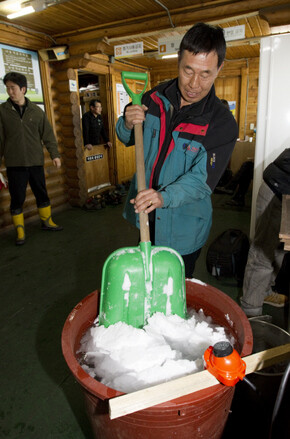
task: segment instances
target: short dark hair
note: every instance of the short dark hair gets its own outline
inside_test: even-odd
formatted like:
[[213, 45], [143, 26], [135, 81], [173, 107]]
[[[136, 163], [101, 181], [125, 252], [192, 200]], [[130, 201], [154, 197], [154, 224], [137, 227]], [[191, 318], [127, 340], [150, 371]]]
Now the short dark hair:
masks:
[[98, 99], [94, 99], [90, 101], [89, 104], [90, 107], [95, 107], [96, 102], [97, 103], [101, 103], [102, 102]]
[[184, 50], [188, 51], [195, 54], [202, 53], [209, 53], [213, 51], [217, 52], [218, 60], [218, 67], [220, 67], [225, 58], [226, 50], [226, 44], [224, 36], [224, 32], [222, 28], [218, 26], [214, 26], [203, 23], [197, 23], [188, 30], [184, 36], [181, 42], [179, 50], [179, 61], [181, 60]]
[[27, 78], [23, 74], [16, 72], [9, 72], [4, 76], [3, 81], [6, 86], [6, 84], [9, 80], [10, 81], [16, 84], [21, 88], [25, 87], [27, 92]]

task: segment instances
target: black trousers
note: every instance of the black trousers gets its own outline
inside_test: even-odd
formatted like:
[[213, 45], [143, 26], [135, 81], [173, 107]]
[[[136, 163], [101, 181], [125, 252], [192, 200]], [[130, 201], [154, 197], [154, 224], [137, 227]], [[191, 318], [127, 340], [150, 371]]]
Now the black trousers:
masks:
[[32, 166], [30, 167], [7, 167], [8, 186], [11, 198], [10, 209], [12, 216], [21, 213], [26, 196], [27, 183], [28, 185], [28, 182], [36, 199], [37, 207], [45, 207], [51, 204], [47, 193], [44, 170], [43, 166]]
[[185, 274], [186, 278], [192, 278], [195, 267], [195, 264], [201, 252], [201, 249], [198, 249], [198, 250], [190, 254], [186, 255], [182, 255], [183, 261], [184, 259], [185, 269]]

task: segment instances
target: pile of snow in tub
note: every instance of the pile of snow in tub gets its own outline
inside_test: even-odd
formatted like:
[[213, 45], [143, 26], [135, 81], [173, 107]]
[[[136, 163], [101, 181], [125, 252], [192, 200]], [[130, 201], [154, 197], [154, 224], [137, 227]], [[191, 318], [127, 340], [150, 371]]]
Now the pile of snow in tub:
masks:
[[233, 346], [234, 338], [227, 333], [224, 327], [214, 324], [211, 317], [205, 315], [201, 308], [198, 312], [194, 310], [188, 310], [188, 319], [183, 319], [176, 315], [165, 315], [161, 313], [156, 313], [149, 318], [147, 324], [141, 329], [134, 328], [123, 322], [119, 322], [106, 328], [98, 323], [98, 318], [82, 338], [79, 351], [80, 357], [79, 361], [83, 369], [92, 377], [109, 387], [122, 392], [128, 393], [204, 370], [203, 355], [206, 349], [220, 341], [229, 341]]

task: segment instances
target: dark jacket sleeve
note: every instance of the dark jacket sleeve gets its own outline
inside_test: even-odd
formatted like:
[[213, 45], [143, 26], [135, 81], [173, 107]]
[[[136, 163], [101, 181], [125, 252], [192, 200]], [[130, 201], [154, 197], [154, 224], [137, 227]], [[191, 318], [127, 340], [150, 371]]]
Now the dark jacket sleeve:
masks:
[[82, 118], [82, 123], [83, 137], [84, 145], [86, 145], [90, 143], [89, 138], [89, 118], [87, 113], [85, 113]]
[[43, 113], [43, 125], [42, 129], [41, 138], [45, 146], [49, 153], [52, 160], [56, 158], [60, 158], [60, 155], [58, 151], [58, 147], [56, 139], [52, 128], [49, 122], [45, 113]]
[[107, 143], [109, 140], [108, 136], [105, 129], [103, 122], [103, 118], [102, 120], [101, 135], [105, 143]]
[[287, 148], [270, 164], [266, 167], [263, 174], [263, 178], [265, 182], [276, 195], [281, 199], [283, 194], [290, 194], [290, 148]]
[[231, 112], [222, 104], [216, 103], [215, 115], [212, 119], [205, 141], [205, 145], [207, 152], [207, 176], [208, 174], [207, 183], [213, 192], [224, 172], [228, 164], [238, 137], [238, 126]]

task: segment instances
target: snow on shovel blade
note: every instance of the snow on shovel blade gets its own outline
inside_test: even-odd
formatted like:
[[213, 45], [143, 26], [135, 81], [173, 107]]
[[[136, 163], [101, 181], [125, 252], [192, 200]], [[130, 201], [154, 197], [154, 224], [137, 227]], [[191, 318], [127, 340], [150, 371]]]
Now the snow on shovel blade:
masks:
[[183, 258], [175, 250], [165, 247], [151, 246], [151, 242], [140, 242], [138, 247], [123, 248], [115, 251], [108, 258], [103, 267], [99, 318], [100, 324], [107, 327], [120, 321], [124, 322], [137, 328], [143, 327], [149, 317], [156, 312], [161, 312], [166, 315], [176, 314], [185, 319], [186, 309], [185, 274]]

